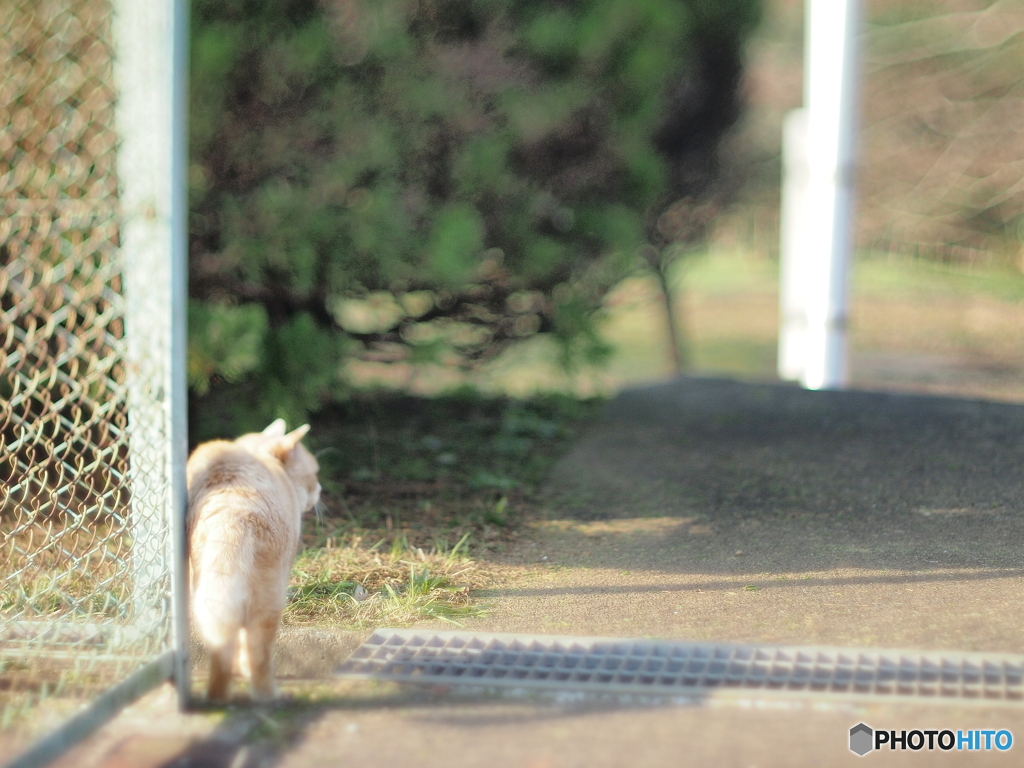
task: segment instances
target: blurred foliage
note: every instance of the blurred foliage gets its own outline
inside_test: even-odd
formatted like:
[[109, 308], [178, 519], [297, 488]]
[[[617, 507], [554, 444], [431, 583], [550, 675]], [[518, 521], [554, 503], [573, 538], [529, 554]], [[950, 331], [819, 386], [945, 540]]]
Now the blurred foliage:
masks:
[[440, 484], [457, 493], [464, 490], [503, 493], [516, 489], [531, 491], [541, 482], [553, 461], [581, 425], [598, 413], [604, 403], [599, 400], [581, 400], [565, 395], [544, 395], [525, 400], [485, 397], [467, 389], [429, 400], [399, 395], [354, 398], [330, 413], [317, 439], [325, 446], [344, 446], [320, 456], [324, 475], [341, 482], [373, 482], [381, 480]]
[[[557, 338], [565, 365], [599, 361], [608, 352], [595, 330], [594, 318], [606, 291], [643, 260], [640, 248], [667, 244], [657, 219], [673, 200], [700, 192], [714, 176], [716, 144], [737, 116], [741, 45], [758, 18], [760, 0], [419, 0], [195, 0], [193, 7], [191, 122], [190, 340], [189, 375], [194, 392], [209, 400], [211, 416], [262, 424], [275, 415], [296, 420], [345, 395], [344, 362], [353, 358], [471, 366], [538, 332]], [[236, 405], [225, 410], [213, 393], [232, 386]]]

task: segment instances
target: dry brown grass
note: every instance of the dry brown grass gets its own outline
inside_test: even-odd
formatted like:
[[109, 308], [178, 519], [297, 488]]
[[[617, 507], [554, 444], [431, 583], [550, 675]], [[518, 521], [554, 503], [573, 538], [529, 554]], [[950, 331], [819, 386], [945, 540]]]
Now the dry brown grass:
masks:
[[386, 549], [384, 538], [367, 547], [362, 535], [355, 534], [343, 539], [328, 538], [322, 547], [305, 549], [298, 557], [292, 572], [292, 593], [285, 614], [287, 624], [329, 624], [357, 628], [383, 625], [405, 625], [422, 618], [442, 619], [459, 625], [459, 619], [485, 613], [487, 607], [471, 600], [471, 590], [489, 586], [497, 574], [497, 568], [469, 558], [466, 553], [467, 533], [453, 548], [432, 547], [427, 550], [409, 544], [404, 534], [394, 538]]
[[93, 520], [72, 519], [69, 524], [65, 521], [54, 521], [14, 531], [7, 529], [9, 520], [0, 525], [0, 570], [8, 581], [0, 594], [0, 614], [6, 619], [59, 619], [93, 617], [101, 620], [123, 618], [130, 609], [131, 585], [130, 545], [124, 532], [117, 526]]

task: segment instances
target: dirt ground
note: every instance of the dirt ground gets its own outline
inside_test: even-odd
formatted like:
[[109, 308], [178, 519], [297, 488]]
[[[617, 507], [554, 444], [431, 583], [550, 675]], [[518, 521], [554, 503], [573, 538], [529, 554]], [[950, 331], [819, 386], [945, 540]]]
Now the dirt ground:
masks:
[[[624, 392], [610, 404], [605, 415], [557, 465], [548, 486], [546, 513], [503, 557], [509, 577], [484, 596], [491, 613], [466, 623], [469, 630], [1024, 653], [1019, 607], [1024, 601], [1024, 439], [1024, 407], [998, 403], [864, 392], [814, 393], [791, 387], [696, 378]], [[846, 749], [847, 730], [860, 721], [882, 728], [1006, 728], [1017, 735], [1024, 710], [1018, 706], [734, 698], [670, 703], [578, 696], [507, 697], [340, 681], [329, 674], [361, 636], [325, 630], [292, 631], [281, 639], [281, 673], [292, 702], [266, 711], [240, 705], [227, 712], [176, 716], [167, 690], [148, 697], [58, 764], [63, 767], [416, 765], [599, 766], [702, 764], [743, 767], [836, 764], [859, 759]], [[938, 765], [965, 761], [1015, 764], [1019, 745], [1004, 753], [928, 753]], [[897, 764], [919, 759], [911, 753], [881, 752], [866, 759]]]

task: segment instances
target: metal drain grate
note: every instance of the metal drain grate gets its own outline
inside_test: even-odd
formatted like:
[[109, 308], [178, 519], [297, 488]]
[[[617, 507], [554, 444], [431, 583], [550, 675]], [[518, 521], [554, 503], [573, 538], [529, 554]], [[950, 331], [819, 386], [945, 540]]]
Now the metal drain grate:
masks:
[[1024, 698], [1024, 657], [992, 654], [940, 653], [810, 647], [669, 642], [647, 640], [380, 629], [373, 633], [338, 670], [338, 676], [403, 682], [664, 695], [703, 696], [720, 690], [755, 693], [856, 695], [883, 698], [904, 697], [993, 702], [1021, 702]]

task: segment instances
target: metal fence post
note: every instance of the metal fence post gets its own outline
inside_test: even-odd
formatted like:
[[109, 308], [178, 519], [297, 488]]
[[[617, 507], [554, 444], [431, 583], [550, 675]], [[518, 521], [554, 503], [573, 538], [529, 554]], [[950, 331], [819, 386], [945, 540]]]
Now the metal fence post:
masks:
[[188, 558], [186, 534], [187, 493], [185, 468], [188, 456], [187, 417], [187, 309], [188, 217], [187, 173], [188, 166], [189, 8], [188, 0], [172, 0], [174, 29], [172, 38], [173, 74], [172, 117], [172, 227], [171, 356], [169, 369], [171, 401], [170, 438], [168, 442], [172, 475], [170, 507], [173, 517], [171, 545], [173, 639], [175, 654], [174, 678], [180, 707], [185, 708], [190, 704], [191, 681], [189, 650], [190, 644]]
[[857, 79], [859, 0], [808, 0], [805, 63], [805, 101], [807, 109], [807, 157], [809, 170], [801, 247], [807, 271], [805, 302], [807, 323], [802, 384], [809, 389], [835, 389], [845, 387], [847, 379], [847, 282], [852, 245], [853, 169], [856, 135]]
[[114, 1], [115, 77], [119, 90], [115, 119], [120, 142], [118, 150], [119, 193], [122, 213], [121, 240], [125, 269], [126, 331], [131, 385], [128, 410], [131, 454], [133, 550], [137, 553], [164, 549], [171, 562], [170, 595], [162, 575], [150, 567], [150, 558], [134, 556], [135, 624], [145, 625], [159, 617], [161, 602], [170, 601], [176, 657], [175, 676], [181, 703], [188, 702], [188, 639], [184, 516], [187, 502], [183, 471], [187, 455], [185, 385], [186, 195], [187, 6], [184, 0]]

